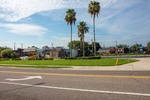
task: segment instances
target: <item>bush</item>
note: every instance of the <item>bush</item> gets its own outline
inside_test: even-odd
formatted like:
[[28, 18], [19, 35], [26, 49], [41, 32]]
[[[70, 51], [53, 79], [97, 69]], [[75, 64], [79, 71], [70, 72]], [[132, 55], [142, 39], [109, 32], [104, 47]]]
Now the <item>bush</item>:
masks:
[[16, 58], [17, 56], [17, 54], [13, 52], [12, 51], [11, 56], [12, 58]]
[[27, 60], [34, 60], [36, 59], [30, 58]]
[[42, 58], [37, 58], [37, 60], [42, 60]]
[[31, 59], [34, 60], [42, 60], [42, 58], [34, 58], [36, 59]]
[[15, 60], [22, 60], [19, 58], [14, 58], [16, 59], [12, 59]]
[[101, 58], [100, 54], [99, 56], [95, 56], [85, 57], [76, 58], [78, 57], [66, 57], [63, 59], [101, 59]]
[[77, 59], [77, 57], [66, 57], [63, 59]]
[[53, 58], [44, 58], [44, 60], [53, 60]]
[[0, 61], [10, 60], [10, 58], [0, 58]]
[[88, 59], [90, 57], [79, 57], [81, 58], [77, 58], [80, 59]]
[[94, 56], [92, 57], [88, 57], [88, 59], [101, 59], [101, 56], [95, 56], [97, 57]]
[[5, 51], [4, 50], [1, 54], [3, 58], [7, 58], [9, 56], [7, 52]]

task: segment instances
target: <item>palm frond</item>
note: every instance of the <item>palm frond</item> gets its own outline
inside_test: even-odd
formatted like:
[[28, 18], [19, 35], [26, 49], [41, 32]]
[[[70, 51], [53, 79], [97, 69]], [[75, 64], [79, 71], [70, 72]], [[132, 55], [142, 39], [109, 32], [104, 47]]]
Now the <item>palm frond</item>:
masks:
[[101, 6], [100, 8], [100, 3], [95, 1], [91, 1], [88, 7], [88, 13], [92, 14], [91, 15], [91, 18], [93, 14], [93, 16], [97, 15], [97, 18], [100, 12]]
[[64, 20], [67, 22], [67, 26], [68, 24], [72, 25], [73, 22], [75, 25], [76, 17], [75, 19], [76, 13], [74, 10], [75, 9], [69, 9], [66, 11], [66, 15]]

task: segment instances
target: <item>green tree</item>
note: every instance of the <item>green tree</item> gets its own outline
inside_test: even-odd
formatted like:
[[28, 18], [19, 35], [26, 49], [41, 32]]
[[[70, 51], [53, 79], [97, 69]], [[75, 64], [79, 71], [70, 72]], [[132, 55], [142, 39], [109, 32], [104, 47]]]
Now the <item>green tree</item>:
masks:
[[39, 47], [34, 46], [30, 47], [33, 48], [39, 49], [37, 48]]
[[[72, 45], [73, 49], [77, 49], [81, 48], [80, 45], [81, 47], [80, 42], [81, 41], [78, 41], [74, 40], [73, 42], [72, 40]], [[68, 47], [70, 47], [70, 41], [68, 44]]]
[[13, 52], [11, 54], [11, 58], [16, 58], [17, 56], [17, 54]]
[[6, 51], [2, 51], [1, 54], [2, 57], [4, 58], [8, 58], [9, 55], [8, 54]]
[[[81, 48], [80, 45], [81, 47], [80, 43], [81, 42], [77, 40], [77, 42], [75, 39], [73, 42], [72, 40], [72, 45], [73, 49], [80, 49], [80, 55], [80, 56], [84, 56], [82, 55], [83, 53], [82, 49], [79, 48]], [[89, 46], [88, 42], [84, 42], [84, 49], [87, 53], [89, 50], [90, 44]], [[70, 47], [70, 41], [68, 44], [68, 47]], [[82, 45], [82, 47], [83, 47], [83, 46]]]
[[147, 46], [146, 46], [148, 51], [150, 51], [150, 40], [148, 43], [147, 41]]
[[100, 4], [100, 3], [95, 1], [91, 1], [89, 4], [88, 9], [88, 13], [90, 13], [92, 18], [93, 15], [93, 26], [94, 40], [94, 54], [96, 57], [96, 51], [95, 38], [95, 17], [97, 14], [97, 18], [99, 13], [100, 13], [100, 7], [101, 9]]
[[[72, 24], [73, 22], [75, 26], [76, 17], [75, 19], [76, 13], [74, 10], [75, 9], [68, 9], [68, 11], [66, 11], [67, 16], [66, 14], [65, 19], [66, 23], [67, 21], [67, 25], [70, 24], [71, 28], [71, 43], [72, 45]], [[72, 57], [72, 46], [71, 44], [70, 47], [70, 57]]]
[[1, 47], [0, 45], [0, 52], [6, 49], [10, 49], [10, 48], [6, 46], [5, 47]]
[[51, 49], [46, 45], [41, 48], [43, 49]]
[[118, 47], [116, 48], [124, 48], [124, 53], [128, 53], [129, 51], [129, 46], [125, 44], [120, 44], [116, 46]]
[[140, 51], [139, 47], [143, 45], [141, 44], [133, 44], [135, 45], [131, 46], [131, 51], [133, 52]]
[[[95, 42], [96, 47], [96, 51], [97, 51], [101, 48], [102, 48], [100, 44], [97, 42]], [[90, 49], [91, 51], [92, 49], [92, 43], [95, 43], [93, 42], [92, 42], [89, 47]], [[94, 51], [94, 50], [93, 49], [93, 51]]]
[[11, 58], [11, 56], [12, 50], [10, 49], [6, 49], [2, 51], [1, 50], [1, 54], [3, 58]]
[[78, 27], [78, 35], [80, 35], [80, 33], [83, 39], [83, 57], [85, 57], [84, 46], [84, 34], [88, 32], [89, 32], [89, 26], [88, 28], [86, 22], [82, 21], [82, 23], [81, 21], [77, 27]]

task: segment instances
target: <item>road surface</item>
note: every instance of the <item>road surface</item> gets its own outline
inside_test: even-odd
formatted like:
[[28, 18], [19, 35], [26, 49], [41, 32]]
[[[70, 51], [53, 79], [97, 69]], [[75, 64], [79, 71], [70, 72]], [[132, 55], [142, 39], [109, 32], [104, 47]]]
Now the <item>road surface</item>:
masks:
[[90, 71], [82, 70], [68, 70], [52, 69], [48, 69], [20, 68], [14, 68], [0, 67], [0, 100], [150, 100], [150, 71], [94, 71], [88, 70]]

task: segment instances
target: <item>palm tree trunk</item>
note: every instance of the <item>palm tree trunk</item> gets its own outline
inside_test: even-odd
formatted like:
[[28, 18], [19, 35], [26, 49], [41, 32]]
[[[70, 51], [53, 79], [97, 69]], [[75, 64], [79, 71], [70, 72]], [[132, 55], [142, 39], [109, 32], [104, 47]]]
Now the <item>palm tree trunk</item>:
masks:
[[85, 57], [84, 48], [84, 32], [83, 35], [83, 57]]
[[70, 49], [70, 57], [72, 57], [72, 23], [71, 25], [71, 36]]
[[82, 38], [80, 38], [80, 55], [82, 55], [83, 49], [82, 48], [82, 43], [83, 45], [82, 40]]
[[94, 14], [93, 21], [93, 27], [94, 39], [94, 54], [96, 57], [96, 51], [95, 38], [95, 16]]

